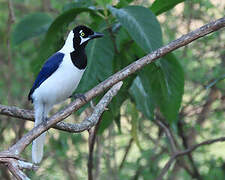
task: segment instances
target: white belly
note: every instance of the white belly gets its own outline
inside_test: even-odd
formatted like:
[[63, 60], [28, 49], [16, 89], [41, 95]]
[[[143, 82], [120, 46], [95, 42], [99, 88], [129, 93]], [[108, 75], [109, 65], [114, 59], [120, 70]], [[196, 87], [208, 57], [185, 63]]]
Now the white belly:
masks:
[[70, 96], [71, 96], [77, 87], [80, 81], [85, 70], [80, 70], [74, 66], [69, 57], [69, 55], [65, 55], [63, 62], [60, 65], [58, 69], [35, 90], [32, 96], [35, 102], [36, 101], [37, 101], [51, 105], [53, 105], [61, 102], [65, 100]]

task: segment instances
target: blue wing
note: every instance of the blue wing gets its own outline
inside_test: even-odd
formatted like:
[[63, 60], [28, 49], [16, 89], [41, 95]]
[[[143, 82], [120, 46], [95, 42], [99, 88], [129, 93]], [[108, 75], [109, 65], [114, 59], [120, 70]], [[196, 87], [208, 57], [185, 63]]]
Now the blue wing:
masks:
[[32, 97], [31, 97], [36, 88], [37, 88], [49, 77], [55, 72], [61, 63], [63, 59], [64, 55], [63, 53], [57, 52], [48, 59], [43, 66], [36, 79], [33, 85], [33, 86], [30, 91], [27, 99], [32, 101]]

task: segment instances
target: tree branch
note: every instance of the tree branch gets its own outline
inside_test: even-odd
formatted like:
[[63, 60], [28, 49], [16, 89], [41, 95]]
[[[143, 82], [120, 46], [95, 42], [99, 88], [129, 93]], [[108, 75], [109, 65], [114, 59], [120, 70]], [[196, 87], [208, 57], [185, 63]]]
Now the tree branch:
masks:
[[[0, 155], [0, 161], [1, 163], [5, 163], [8, 167], [10, 171], [16, 178], [20, 180], [29, 179], [21, 170], [22, 169], [35, 169], [38, 167], [30, 163], [22, 161], [19, 157], [15, 156], [15, 154], [18, 154], [24, 150], [26, 146], [24, 146], [20, 143], [17, 143], [11, 147], [8, 151], [1, 152]], [[99, 122], [99, 119], [109, 103], [110, 103], [112, 99], [117, 93], [121, 87], [123, 83], [120, 81], [111, 88], [103, 97], [95, 107], [94, 111], [93, 112], [90, 117], [86, 118], [84, 121], [79, 124], [77, 124], [77, 130], [80, 132], [84, 130], [88, 129], [95, 125]], [[33, 132], [31, 130], [28, 134], [27, 132], [28, 135]], [[94, 142], [93, 145], [92, 150], [94, 146]], [[20, 139], [19, 142], [21, 141]]]
[[[88, 101], [100, 94], [107, 89], [111, 87], [118, 82], [126, 78], [130, 75], [134, 73], [150, 63], [172, 51], [178, 48], [186, 45], [193, 41], [210, 33], [219, 30], [225, 26], [225, 17], [223, 17], [207, 24], [173, 41], [167, 45], [162, 47], [158, 49], [138, 60], [134, 62], [120, 71], [116, 73], [92, 89], [85, 93], [85, 96]], [[81, 99], [77, 99], [71, 103], [64, 109], [60, 111], [48, 119], [47, 123], [42, 123], [38, 126], [34, 128], [28, 133], [23, 136], [18, 142], [9, 149], [10, 152], [16, 155], [18, 154], [27, 146], [38, 136], [52, 127], [57, 123], [61, 121], [67, 117], [73, 112], [77, 110], [86, 103], [80, 100]], [[91, 124], [90, 123], [88, 127], [87, 124], [82, 123], [77, 127], [79, 132], [90, 128], [90, 127], [95, 124]], [[17, 147], [21, 147], [18, 150]]]
[[[25, 120], [33, 121], [34, 123], [34, 111], [30, 110], [22, 109], [19, 108], [14, 106], [10, 106], [0, 105], [0, 114], [8, 116]], [[53, 128], [64, 131], [72, 133], [78, 133], [76, 124], [68, 123], [64, 122], [60, 122], [53, 126]]]
[[225, 137], [222, 137], [214, 139], [204, 141], [201, 143], [194, 145], [183, 151], [180, 151], [173, 154], [172, 156], [163, 168], [161, 172], [160, 173], [159, 178], [158, 176], [157, 180], [162, 180], [164, 175], [168, 172], [169, 169], [172, 164], [178, 157], [183, 156], [189, 154], [198, 148], [205, 145], [209, 145], [217, 142], [223, 142], [225, 141]]
[[[171, 150], [172, 150], [171, 156], [172, 156], [178, 152], [179, 152], [179, 148], [180, 149], [176, 140], [170, 128], [166, 126], [163, 122], [158, 119], [157, 118], [154, 122], [160, 127], [162, 128], [166, 135], [168, 139], [171, 146]], [[178, 163], [190, 174], [191, 174], [192, 177], [196, 177], [196, 176], [196, 174], [192, 173], [191, 169], [189, 167], [185, 161], [184, 159], [179, 159]], [[198, 179], [201, 179], [200, 175], [198, 177], [197, 175]], [[192, 165], [193, 167], [193, 164]], [[194, 170], [194, 167], [193, 168]]]
[[[92, 130], [91, 128], [89, 131], [89, 149], [88, 166], [88, 180], [94, 180], [92, 171], [93, 169], [93, 154], [95, 142], [98, 129], [101, 121], [102, 113], [99, 113], [98, 117], [95, 118], [96, 124], [95, 128]], [[118, 92], [122, 85], [122, 82], [119, 82], [111, 88], [111, 92], [109, 91], [105, 94], [101, 101], [104, 101], [104, 99], [108, 101], [108, 104], [105, 106], [95, 106], [94, 112], [98, 108], [101, 112], [101, 110], [104, 111], [109, 103], [112, 99]], [[97, 103], [100, 104], [101, 102]]]
[[101, 121], [101, 116], [98, 121], [98, 122], [93, 130], [91, 128], [89, 131], [89, 153], [87, 167], [88, 165], [88, 180], [92, 180], [94, 179], [93, 176], [93, 154], [96, 138], [98, 129]]
[[[201, 37], [225, 27], [225, 17], [223, 17], [205, 25], [173, 41], [167, 45], [162, 47], [158, 49], [138, 60], [134, 62], [118, 72], [113, 75], [84, 94], [88, 102], [89, 101], [114, 85], [120, 88], [122, 84], [118, 82], [126, 78], [130, 75], [136, 72], [148, 64], [152, 63], [157, 59], [180, 47], [184, 46]], [[6, 156], [8, 165], [11, 166], [11, 171], [12, 173], [16, 171], [21, 174], [13, 174], [19, 179], [28, 179], [26, 175], [20, 170], [18, 165], [14, 166], [13, 161], [19, 162], [17, 159], [19, 154], [37, 137], [41, 134], [49, 129], [67, 117], [73, 112], [76, 111], [86, 103], [88, 103], [78, 99], [75, 100], [67, 106], [67, 107], [50, 117], [47, 122], [44, 122], [34, 128], [22, 137], [17, 143], [12, 146], [6, 151], [0, 152], [0, 160]], [[91, 116], [79, 124], [74, 124], [74, 128], [79, 132], [89, 129], [97, 124], [98, 115], [103, 113], [104, 108], [95, 108], [95, 110]], [[183, 155], [191, 152], [201, 145], [210, 144], [219, 141], [225, 141], [225, 136], [224, 138], [207, 141], [195, 146], [193, 146], [185, 151], [178, 152], [173, 155], [161, 172], [160, 177], [163, 177], [168, 170], [170, 166], [176, 158]], [[113, 87], [108, 93], [112, 94], [111, 98], [116, 91]], [[107, 107], [107, 101], [103, 101], [101, 105], [99, 101], [98, 105], [104, 107], [105, 104]]]
[[121, 162], [119, 166], [119, 170], [121, 171], [123, 167], [129, 152], [131, 148], [132, 144], [134, 140], [132, 137], [129, 141], [129, 142], [126, 148], [125, 147], [125, 151]]
[[170, 143], [171, 147], [172, 153], [176, 153], [177, 152], [177, 148], [176, 144], [177, 144], [175, 139], [170, 129], [171, 128], [169, 128], [161, 121], [157, 119], [154, 121], [159, 127], [160, 127], [162, 128], [166, 135]]
[[[114, 95], [115, 95], [122, 85], [122, 82], [119, 82], [110, 89], [103, 97], [95, 107], [95, 108], [91, 116], [87, 118], [83, 121], [82, 122], [77, 124], [73, 124], [73, 129], [77, 132], [81, 132], [89, 129], [95, 125], [98, 121], [99, 118], [104, 111], [106, 106], [108, 105]], [[37, 137], [43, 132], [51, 127], [49, 124], [53, 124], [51, 123], [55, 121], [51, 121], [51, 117], [47, 122], [43, 123], [42, 123], [36, 128], [34, 128], [26, 134], [15, 144], [6, 151], [8, 154], [8, 152], [12, 154], [16, 155], [20, 154], [33, 139]], [[56, 118], [56, 120], [59, 120], [60, 116], [60, 115], [64, 114], [65, 111], [70, 110], [71, 106], [69, 105], [66, 109], [59, 112], [54, 115], [53, 116], [53, 120]], [[84, 104], [83, 100], [77, 99], [79, 100], [74, 100], [80, 104]], [[45, 128], [48, 127], [47, 129]]]
[[28, 169], [37, 170], [38, 167], [35, 165], [31, 163], [20, 160], [15, 159], [6, 157], [4, 158], [0, 157], [0, 161], [5, 164], [13, 175], [19, 180], [27, 180], [29, 179], [26, 175], [22, 170], [23, 169]]

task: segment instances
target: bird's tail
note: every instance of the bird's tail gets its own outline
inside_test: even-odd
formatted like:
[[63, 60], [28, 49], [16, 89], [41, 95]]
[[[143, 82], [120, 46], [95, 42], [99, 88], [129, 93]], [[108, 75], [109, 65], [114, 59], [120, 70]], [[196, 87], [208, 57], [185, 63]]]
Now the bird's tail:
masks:
[[[46, 133], [45, 131], [43, 134], [42, 134], [33, 141], [32, 146], [32, 161], [37, 164], [40, 163], [43, 157], [44, 144]], [[35, 127], [39, 125], [41, 123], [46, 120], [49, 110], [50, 109], [46, 107], [46, 105], [38, 103], [38, 104], [34, 102], [35, 116]]]

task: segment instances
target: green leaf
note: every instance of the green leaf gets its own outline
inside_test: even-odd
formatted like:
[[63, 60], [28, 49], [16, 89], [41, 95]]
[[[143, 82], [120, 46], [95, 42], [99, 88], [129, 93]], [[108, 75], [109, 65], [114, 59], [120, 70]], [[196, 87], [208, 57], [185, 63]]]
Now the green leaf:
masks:
[[[112, 8], [114, 7], [109, 7], [109, 8], [112, 13], [119, 21], [128, 32], [134, 41], [147, 52], [156, 49], [162, 45], [162, 35], [159, 23], [153, 13], [148, 9], [143, 7], [135, 6], [128, 6], [128, 7], [120, 9]], [[130, 89], [130, 93], [132, 97], [135, 101], [138, 109], [148, 118], [151, 119], [153, 118], [153, 114], [154, 106], [152, 101], [147, 93], [143, 88], [142, 84], [139, 78], [136, 78], [132, 85]], [[137, 46], [136, 48], [132, 50], [135, 52], [137, 51]]]
[[[184, 83], [184, 77], [183, 73], [182, 68], [179, 64], [174, 55], [169, 55], [164, 58], [146, 67], [139, 73], [143, 87], [149, 97], [149, 99], [145, 99], [141, 102], [145, 104], [146, 108], [139, 104], [139, 109], [146, 115], [147, 109], [151, 112], [153, 112], [154, 106], [160, 107], [160, 110], [167, 120], [171, 122], [176, 119], [177, 114], [180, 106], [183, 93]], [[109, 8], [111, 12], [119, 21], [122, 25], [128, 32], [133, 40], [148, 53], [162, 46], [162, 35], [160, 26], [154, 14], [148, 9], [143, 7], [135, 6], [129, 6], [121, 9], [110, 7]], [[139, 98], [133, 94], [133, 96], [137, 103]], [[153, 117], [150, 112], [147, 117]], [[143, 102], [151, 100], [151, 103], [147, 102]]]
[[133, 138], [136, 144], [140, 150], [142, 149], [140, 143], [138, 136], [138, 125], [139, 121], [138, 112], [136, 109], [134, 104], [132, 103], [128, 103], [127, 106], [127, 113], [125, 114], [129, 114], [131, 117], [131, 135]]
[[121, 8], [129, 5], [133, 0], [120, 0], [116, 6], [117, 8]]
[[[182, 97], [184, 92], [184, 73], [183, 69], [181, 65], [174, 54], [173, 53], [169, 53], [160, 60], [160, 66], [162, 70], [163, 74], [165, 78], [166, 91], [165, 102], [163, 102], [159, 101], [158, 104], [160, 104], [160, 108], [164, 115], [170, 122], [175, 121], [177, 120], [177, 116], [182, 101]], [[166, 101], [167, 105], [165, 103]]]
[[152, 100], [149, 95], [145, 90], [141, 81], [140, 77], [138, 76], [137, 76], [129, 90], [130, 95], [131, 95], [134, 100], [136, 104], [136, 108], [142, 112], [145, 116], [145, 117], [149, 119], [153, 119], [154, 103], [153, 104]]
[[104, 80], [113, 74], [113, 66], [112, 66], [114, 55], [113, 45], [108, 33], [105, 30], [104, 35], [104, 37], [102, 38], [91, 41], [87, 46], [86, 50], [88, 59], [88, 63], [87, 68], [77, 89], [77, 92], [82, 93], [80, 92], [85, 92], [89, 90], [95, 86], [100, 82]]
[[112, 116], [112, 112], [108, 111], [105, 111], [102, 116], [102, 121], [101, 122], [97, 133], [100, 134], [102, 134], [106, 128], [107, 128], [112, 124], [113, 120], [114, 120]]
[[182, 99], [182, 97], [184, 90], [184, 73], [182, 68], [175, 56], [172, 54], [168, 54], [160, 60], [158, 68], [155, 64], [155, 70], [153, 70], [152, 66], [147, 66], [140, 74], [141, 80], [144, 86], [144, 88], [149, 95], [150, 97], [153, 101], [160, 109], [160, 110], [166, 119], [171, 123], [176, 121]]
[[[117, 34], [116, 39], [117, 50], [119, 51], [116, 55], [113, 60], [113, 72], [116, 72], [130, 64], [133, 61], [137, 58], [143, 56], [144, 54], [143, 50], [136, 44], [130, 41], [130, 37], [124, 28], [120, 28], [120, 29]], [[116, 97], [114, 97], [112, 101], [109, 105], [109, 111], [107, 111], [107, 114], [102, 117], [104, 122], [108, 122], [106, 123], [101, 123], [100, 126], [100, 132], [102, 132], [107, 128], [108, 128], [110, 124], [114, 121], [115, 121], [118, 127], [118, 128], [120, 132], [120, 108], [124, 101], [131, 97], [130, 96], [130, 95], [127, 91], [131, 86], [136, 76], [136, 74], [134, 74], [130, 76], [124, 81], [123, 80], [123, 85], [118, 93]], [[112, 117], [109, 121], [108, 116]]]
[[139, 6], [128, 6], [124, 8], [118, 9], [117, 9], [110, 6], [108, 7], [111, 13], [116, 17], [126, 30], [127, 30], [134, 41], [147, 52], [149, 52], [158, 48], [163, 45], [162, 44], [162, 34], [160, 26], [155, 16], [149, 9]]
[[102, 133], [105, 129], [109, 127], [113, 121], [115, 121], [118, 127], [119, 131], [121, 130], [120, 127], [120, 108], [124, 101], [129, 98], [129, 93], [127, 93], [127, 91], [130, 87], [132, 85], [133, 79], [137, 76], [133, 75], [129, 77], [123, 83], [123, 85], [116, 96], [113, 98], [109, 105], [109, 110], [104, 113], [102, 117], [102, 123], [100, 124], [99, 133]]
[[28, 39], [35, 37], [47, 32], [48, 29], [52, 21], [52, 19], [48, 14], [44, 13], [34, 13], [26, 16], [19, 21], [16, 25], [13, 32], [12, 33], [12, 41], [14, 45], [17, 45]]
[[70, 2], [64, 5], [63, 10], [64, 11], [66, 11], [73, 8], [85, 8], [90, 7], [95, 8], [94, 3], [93, 5], [93, 1], [89, 0], [80, 0], [76, 2]]
[[112, 3], [112, 0], [96, 0], [96, 3], [101, 6], [104, 7], [108, 6], [107, 5]]
[[158, 15], [163, 13], [171, 9], [177, 5], [178, 4], [185, 1], [186, 0], [155, 0], [151, 7], [150, 8], [155, 15]]
[[94, 11], [88, 8], [73, 8], [67, 11], [66, 11], [57, 17], [53, 22], [49, 28], [45, 37], [41, 44], [39, 54], [38, 52], [38, 57], [33, 64], [34, 71], [38, 72], [38, 71], [45, 60], [51, 55], [62, 47], [64, 41], [63, 38], [62, 34], [65, 33], [67, 26], [74, 20], [76, 16], [83, 12], [87, 12], [94, 13]]

